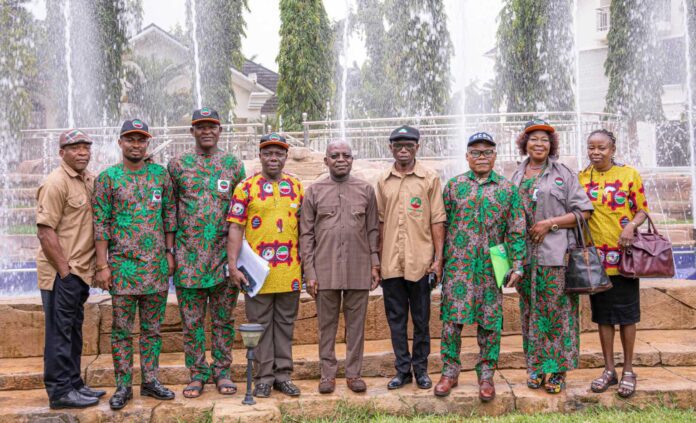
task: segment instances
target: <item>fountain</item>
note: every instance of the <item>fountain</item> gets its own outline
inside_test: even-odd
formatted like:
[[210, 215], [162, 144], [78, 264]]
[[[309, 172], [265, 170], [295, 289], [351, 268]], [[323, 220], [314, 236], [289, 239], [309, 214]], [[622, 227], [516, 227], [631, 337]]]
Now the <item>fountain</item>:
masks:
[[200, 72], [199, 45], [198, 47], [197, 15], [196, 0], [191, 0], [191, 9], [190, 7], [191, 15], [193, 49], [194, 69], [195, 77], [196, 101], [197, 108], [201, 108], [202, 106], [201, 81]]
[[71, 9], [71, 0], [65, 0], [63, 8], [65, 42], [64, 46], [65, 52], [65, 59], [67, 83], [67, 91], [66, 95], [67, 109], [67, 126], [70, 128], [75, 127], [73, 104], [73, 86], [74, 84], [72, 70], [72, 58], [71, 35], [72, 28]]

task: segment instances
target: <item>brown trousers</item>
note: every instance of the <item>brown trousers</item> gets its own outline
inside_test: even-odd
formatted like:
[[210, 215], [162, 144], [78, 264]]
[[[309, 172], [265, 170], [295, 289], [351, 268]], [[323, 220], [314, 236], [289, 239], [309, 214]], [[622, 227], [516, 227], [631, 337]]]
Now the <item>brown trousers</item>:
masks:
[[272, 385], [275, 381], [279, 383], [290, 380], [290, 375], [293, 369], [292, 346], [294, 324], [298, 311], [300, 292], [293, 292], [270, 294], [259, 294], [252, 298], [245, 294], [245, 305], [246, 315], [249, 322], [261, 324], [265, 329], [254, 352], [255, 383]]
[[335, 344], [340, 312], [342, 303], [345, 325], [346, 352], [345, 367], [346, 378], [360, 377], [361, 371], [364, 347], [364, 329], [369, 297], [369, 290], [319, 290], [317, 297], [317, 307], [319, 331], [319, 350], [321, 366], [321, 377], [329, 379], [336, 377], [338, 366], [335, 351]]

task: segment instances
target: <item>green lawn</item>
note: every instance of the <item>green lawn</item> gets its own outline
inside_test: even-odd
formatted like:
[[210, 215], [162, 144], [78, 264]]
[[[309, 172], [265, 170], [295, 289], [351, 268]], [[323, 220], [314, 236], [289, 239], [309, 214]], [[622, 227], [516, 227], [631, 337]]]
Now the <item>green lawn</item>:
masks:
[[467, 418], [457, 415], [423, 415], [411, 417], [399, 417], [383, 414], [370, 409], [345, 406], [339, 406], [334, 415], [321, 419], [305, 419], [283, 416], [283, 423], [346, 423], [369, 422], [392, 423], [451, 423], [465, 421], [470, 422], [493, 423], [614, 423], [647, 423], [680, 422], [696, 422], [695, 410], [681, 410], [662, 407], [649, 407], [643, 410], [623, 410], [600, 408], [593, 408], [589, 410], [567, 414], [554, 413], [550, 414], [524, 415], [515, 413], [499, 417], [475, 417]]

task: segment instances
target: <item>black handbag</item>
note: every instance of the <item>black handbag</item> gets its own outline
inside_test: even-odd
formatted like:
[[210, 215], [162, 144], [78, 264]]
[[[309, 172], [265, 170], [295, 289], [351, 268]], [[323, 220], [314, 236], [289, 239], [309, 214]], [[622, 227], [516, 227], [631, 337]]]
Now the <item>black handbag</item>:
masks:
[[[612, 288], [612, 284], [604, 269], [593, 241], [591, 233], [583, 216], [578, 212], [573, 212], [577, 225], [572, 231], [575, 238], [575, 245], [570, 244], [567, 251], [566, 283], [565, 290], [566, 293], [580, 294], [588, 294], [590, 295], [608, 290]], [[590, 245], [588, 246], [586, 242], [585, 234], [589, 235]]]

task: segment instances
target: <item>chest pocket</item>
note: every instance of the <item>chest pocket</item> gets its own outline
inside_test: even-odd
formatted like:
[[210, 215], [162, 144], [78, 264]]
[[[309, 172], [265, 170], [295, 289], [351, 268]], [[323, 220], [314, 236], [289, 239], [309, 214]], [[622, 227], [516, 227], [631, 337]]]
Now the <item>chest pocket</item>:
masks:
[[326, 206], [324, 207], [318, 207], [317, 212], [316, 219], [317, 227], [322, 228], [336, 227], [339, 223], [338, 210], [338, 206]]
[[85, 195], [81, 194], [77, 194], [70, 196], [67, 200], [67, 205], [69, 208], [76, 209], [81, 209], [85, 207], [87, 207], [88, 203]]
[[554, 189], [556, 188], [552, 189], [551, 190], [549, 199], [556, 204], [562, 206], [565, 210], [566, 199], [566, 195], [564, 191], [560, 189]]
[[351, 206], [350, 225], [355, 228], [359, 229], [363, 228], [365, 224], [366, 212], [365, 208], [360, 206]]

